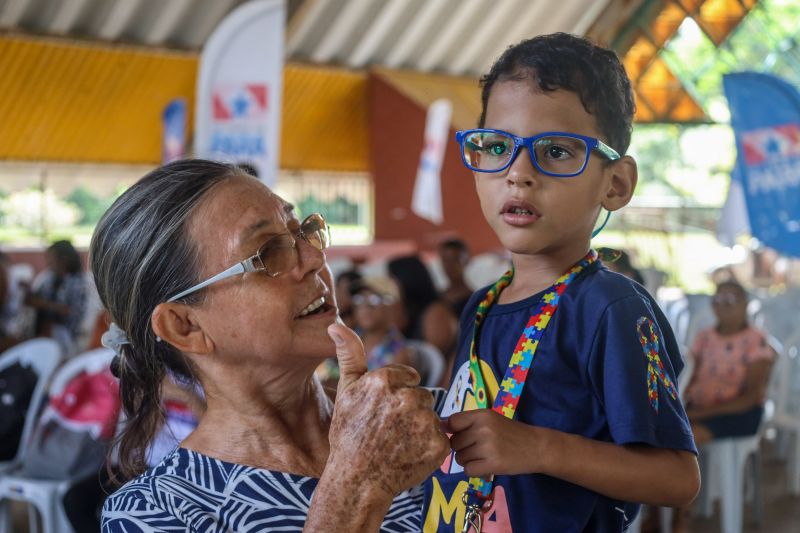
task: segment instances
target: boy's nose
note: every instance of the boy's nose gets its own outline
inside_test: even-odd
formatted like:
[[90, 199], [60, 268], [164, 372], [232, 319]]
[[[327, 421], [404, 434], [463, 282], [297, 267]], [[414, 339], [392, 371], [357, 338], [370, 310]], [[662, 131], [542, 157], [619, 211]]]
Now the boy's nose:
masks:
[[534, 178], [536, 174], [536, 170], [532, 163], [529, 152], [524, 149], [520, 149], [516, 155], [515, 159], [509, 168], [506, 177], [507, 185], [519, 187], [530, 187], [534, 185]]

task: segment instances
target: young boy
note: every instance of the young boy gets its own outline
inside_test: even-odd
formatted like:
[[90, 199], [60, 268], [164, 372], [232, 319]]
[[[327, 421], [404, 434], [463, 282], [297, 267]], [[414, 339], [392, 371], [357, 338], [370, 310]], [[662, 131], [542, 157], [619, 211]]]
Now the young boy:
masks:
[[637, 182], [636, 162], [625, 154], [630, 141], [634, 104], [629, 79], [615, 54], [574, 35], [557, 34], [532, 38], [508, 49], [483, 79], [481, 129], [457, 133], [464, 162], [473, 172], [483, 214], [513, 259], [514, 270], [493, 286], [478, 290], [465, 307], [451, 387], [442, 413], [454, 452], [427, 482], [423, 522], [424, 532], [482, 531], [487, 532], [621, 532], [636, 517], [640, 503], [668, 506], [684, 506], [696, 496], [699, 480], [694, 441], [674, 384], [682, 364], [677, 344], [662, 312], [644, 288], [605, 268], [590, 249], [590, 238], [602, 208], [610, 213], [628, 204]]

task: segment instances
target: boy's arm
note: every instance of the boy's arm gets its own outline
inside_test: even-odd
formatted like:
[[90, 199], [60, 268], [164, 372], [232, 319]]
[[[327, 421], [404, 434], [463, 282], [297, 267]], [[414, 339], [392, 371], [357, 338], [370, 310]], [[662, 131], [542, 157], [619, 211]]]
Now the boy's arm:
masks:
[[445, 424], [446, 431], [452, 433], [451, 446], [456, 452], [456, 459], [468, 476], [508, 475], [540, 473], [564, 480], [589, 489], [613, 499], [663, 506], [680, 507], [692, 502], [699, 490], [700, 478], [696, 458], [691, 452], [657, 448], [645, 445], [621, 445], [593, 440], [580, 436], [510, 420], [489, 409], [452, 414]]

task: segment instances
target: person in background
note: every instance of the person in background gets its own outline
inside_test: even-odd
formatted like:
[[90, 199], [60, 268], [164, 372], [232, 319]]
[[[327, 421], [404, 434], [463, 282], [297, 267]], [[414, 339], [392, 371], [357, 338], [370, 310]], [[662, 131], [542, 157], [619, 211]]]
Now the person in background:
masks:
[[[639, 270], [633, 266], [630, 256], [627, 252], [620, 250], [615, 250], [614, 254], [617, 258], [612, 261], [608, 261], [604, 263], [609, 270], [622, 274], [643, 286], [645, 286], [645, 281]], [[598, 252], [602, 250], [601, 248]]]
[[462, 311], [473, 291], [467, 284], [464, 278], [464, 272], [470, 260], [470, 253], [466, 242], [458, 238], [444, 240], [439, 246], [438, 251], [443, 269], [449, 281], [449, 286], [441, 295], [452, 307], [456, 316], [460, 317]]
[[7, 329], [8, 322], [11, 318], [11, 282], [9, 270], [10, 262], [9, 257], [0, 250], [0, 353], [17, 343], [17, 339], [10, 335]]
[[386, 278], [365, 278], [353, 287], [352, 303], [355, 329], [363, 341], [369, 370], [380, 368], [392, 364], [404, 364], [412, 366], [411, 357], [403, 335], [392, 322], [391, 306], [398, 302], [399, 292], [393, 280]]
[[[771, 370], [776, 354], [769, 344], [766, 333], [750, 325], [747, 318], [747, 292], [739, 282], [732, 279], [719, 284], [712, 299], [712, 306], [718, 324], [697, 334], [690, 352], [694, 360], [694, 371], [686, 391], [686, 409], [697, 444], [701, 445], [715, 439], [752, 435], [757, 433], [762, 419]], [[676, 523], [673, 527], [674, 532], [685, 532], [689, 509], [682, 507], [676, 515]]]
[[410, 255], [389, 260], [387, 267], [390, 275], [400, 288], [402, 304], [402, 311], [398, 326], [403, 334], [408, 339], [422, 340], [436, 347], [445, 358], [446, 366], [449, 369], [454, 353], [458, 328], [458, 318], [448, 303], [439, 297], [428, 269], [417, 255]]
[[336, 298], [339, 309], [339, 316], [346, 325], [352, 328], [354, 325], [353, 308], [351, 300], [353, 287], [360, 282], [363, 278], [362, 274], [356, 269], [352, 269], [341, 273], [336, 277], [335, 288]]
[[80, 335], [81, 326], [88, 301], [87, 281], [84, 275], [80, 255], [69, 241], [61, 240], [53, 243], [46, 251], [47, 270], [40, 275], [40, 279], [35, 290], [25, 287], [27, 291], [24, 302], [36, 311], [35, 335], [39, 336], [52, 337], [60, 343], [66, 355], [72, 355], [76, 338]]

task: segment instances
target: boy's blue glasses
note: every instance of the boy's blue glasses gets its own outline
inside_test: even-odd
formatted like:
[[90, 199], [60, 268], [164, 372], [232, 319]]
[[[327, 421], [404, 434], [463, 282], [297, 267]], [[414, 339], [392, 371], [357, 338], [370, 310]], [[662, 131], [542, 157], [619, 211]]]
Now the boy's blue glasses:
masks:
[[537, 170], [543, 174], [556, 177], [572, 177], [580, 174], [585, 170], [591, 151], [597, 151], [612, 162], [621, 158], [615, 150], [596, 138], [565, 132], [545, 132], [529, 137], [523, 138], [501, 130], [489, 129], [470, 129], [456, 132], [456, 140], [461, 148], [462, 160], [467, 167], [476, 172], [497, 173], [504, 171], [511, 166], [521, 147], [527, 147], [532, 163]]

